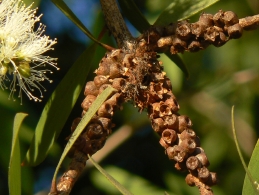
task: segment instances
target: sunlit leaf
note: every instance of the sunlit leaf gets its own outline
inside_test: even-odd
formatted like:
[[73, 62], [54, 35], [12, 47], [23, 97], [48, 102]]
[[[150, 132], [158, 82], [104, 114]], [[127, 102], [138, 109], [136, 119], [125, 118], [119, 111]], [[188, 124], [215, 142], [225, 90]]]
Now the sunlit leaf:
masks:
[[155, 22], [154, 25], [165, 26], [173, 22], [184, 20], [192, 16], [210, 6], [220, 0], [174, 0], [161, 14]]
[[96, 100], [92, 103], [89, 109], [86, 113], [82, 118], [80, 122], [75, 130], [71, 136], [63, 152], [55, 171], [52, 182], [53, 181], [54, 183], [56, 181], [56, 177], [61, 164], [69, 151], [77, 139], [91, 119], [92, 118], [103, 103], [110, 95], [114, 90], [115, 89], [110, 86], [108, 86], [101, 94], [97, 96]]
[[93, 164], [100, 172], [102, 175], [103, 173], [103, 177], [104, 175], [110, 183], [115, 187], [124, 195], [134, 195], [130, 192], [116, 180], [110, 175], [98, 164], [92, 159], [90, 155], [88, 155], [89, 159]]
[[17, 113], [14, 119], [13, 131], [12, 146], [10, 159], [9, 164], [8, 181], [9, 187], [9, 191], [10, 195], [20, 195], [21, 193], [21, 167], [20, 148], [19, 138], [18, 136], [20, 129], [22, 123], [27, 114], [23, 113]]
[[[248, 171], [250, 172], [251, 178], [250, 180], [248, 172], [245, 177], [243, 188], [242, 195], [247, 195], [247, 194], [251, 195], [256, 194], [254, 195], [259, 195], [259, 168], [258, 164], [259, 160], [259, 140], [258, 140], [256, 145], [253, 151], [248, 167]], [[251, 181], [252, 178], [252, 183]]]
[[45, 106], [42, 113], [37, 125], [33, 139], [29, 150], [27, 153], [24, 165], [36, 165], [43, 161], [54, 142], [57, 138], [67, 119], [69, 115], [71, 110], [76, 102], [79, 95], [85, 83], [86, 78], [91, 67], [91, 62], [94, 56], [94, 53], [96, 48], [96, 44], [93, 44], [84, 51], [77, 60], [68, 72], [52, 94]]
[[[238, 153], [244, 169], [245, 169], [246, 173], [246, 179], [244, 183], [243, 190], [243, 194], [245, 195], [250, 194], [248, 195], [256, 194], [254, 195], [259, 195], [259, 185], [257, 181], [258, 181], [259, 177], [258, 175], [259, 171], [258, 165], [259, 153], [259, 141], [256, 145], [251, 158], [249, 166], [251, 167], [248, 169], [245, 162], [239, 146], [236, 134], [234, 116], [234, 106], [232, 106], [231, 119], [232, 117], [232, 128], [234, 139]], [[253, 160], [255, 162], [252, 162], [252, 158]], [[257, 174], [257, 177], [253, 177], [256, 176]]]

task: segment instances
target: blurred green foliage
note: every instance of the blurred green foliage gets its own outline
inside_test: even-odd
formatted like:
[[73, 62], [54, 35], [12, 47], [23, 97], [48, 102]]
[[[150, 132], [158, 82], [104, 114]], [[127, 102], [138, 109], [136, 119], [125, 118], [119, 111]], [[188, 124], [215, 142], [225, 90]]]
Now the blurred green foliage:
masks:
[[[181, 57], [189, 70], [190, 77], [187, 81], [181, 71], [165, 56], [161, 57], [167, 74], [172, 81], [173, 91], [181, 107], [180, 113], [188, 115], [194, 123], [194, 129], [201, 140], [201, 144], [210, 160], [210, 170], [218, 173], [221, 182], [213, 188], [216, 195], [236, 195], [241, 194], [245, 173], [238, 156], [233, 140], [231, 129], [231, 107], [235, 104], [235, 120], [237, 133], [241, 148], [247, 163], [259, 134], [259, 86], [259, 49], [258, 30], [249, 32], [245, 32], [240, 39], [230, 41], [225, 45], [219, 48], [211, 46], [205, 50], [195, 53], [183, 53]], [[187, 186], [184, 180], [186, 173], [179, 173], [174, 168], [174, 164], [168, 160], [162, 148], [158, 143], [159, 138], [152, 130], [145, 113], [139, 114], [132, 105], [125, 104], [123, 111], [117, 112], [113, 120], [116, 125], [114, 133], [124, 128], [126, 124], [131, 126], [139, 124], [132, 135], [117, 148], [113, 148], [109, 156], [100, 163], [103, 168], [122, 183], [128, 190], [135, 194], [161, 194], [165, 191], [172, 195], [179, 195], [198, 194], [198, 189]], [[40, 114], [50, 94], [46, 94], [46, 100], [41, 103], [35, 103], [24, 99], [22, 107], [19, 101], [8, 100], [8, 92], [0, 90], [0, 114], [1, 120], [0, 127], [1, 131], [0, 142], [1, 151], [0, 160], [0, 194], [8, 194], [7, 181], [8, 164], [11, 150], [12, 126], [15, 113], [20, 112], [29, 113], [20, 131], [21, 154], [23, 158], [30, 144], [31, 139]], [[65, 139], [70, 133], [70, 128], [73, 118], [80, 116], [81, 112], [80, 106], [83, 96], [81, 95], [57, 142], [52, 148], [46, 160], [37, 167], [22, 167], [22, 184], [22, 194], [31, 194], [46, 190], [50, 187], [51, 179], [65, 144]], [[71, 194], [91, 194], [95, 195], [110, 194], [119, 194], [109, 183], [105, 183], [100, 173], [89, 167], [76, 184]], [[59, 65], [61, 72], [56, 74], [56, 83], [64, 76], [65, 72], [83, 51], [86, 46], [69, 39], [66, 35], [59, 39], [58, 45], [54, 54], [59, 57]], [[259, 13], [258, 0], [224, 0], [204, 10], [209, 13], [215, 13], [220, 9], [234, 11], [240, 18]], [[150, 23], [155, 20], [164, 8], [173, 1], [170, 0], [145, 0], [136, 2]], [[90, 31], [97, 37], [103, 26], [103, 18], [97, 13], [91, 18], [96, 21]], [[98, 48], [91, 73], [98, 66], [98, 62], [104, 54], [103, 48]], [[112, 41], [107, 34], [102, 40], [105, 44], [112, 44]], [[51, 169], [47, 178], [42, 178], [42, 170]], [[63, 164], [62, 172], [66, 168], [68, 161]], [[191, 21], [197, 21], [198, 16], [194, 16]], [[88, 80], [93, 79], [93, 74], [88, 76]], [[52, 92], [56, 84], [47, 91]], [[45, 185], [38, 185], [44, 179]]]

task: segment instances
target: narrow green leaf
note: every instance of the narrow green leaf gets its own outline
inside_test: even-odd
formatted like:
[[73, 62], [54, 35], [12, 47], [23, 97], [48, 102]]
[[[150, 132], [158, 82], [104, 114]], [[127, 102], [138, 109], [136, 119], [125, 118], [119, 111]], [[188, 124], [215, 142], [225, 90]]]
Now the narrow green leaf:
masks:
[[17, 113], [14, 119], [13, 132], [12, 143], [11, 154], [9, 164], [8, 180], [9, 190], [10, 195], [20, 195], [21, 193], [21, 167], [20, 148], [19, 138], [18, 136], [21, 125], [24, 119], [27, 115], [28, 114], [22, 113]]
[[123, 13], [132, 24], [138, 31], [142, 33], [143, 32], [147, 30], [150, 26], [149, 22], [147, 20], [143, 15], [136, 5], [133, 0], [118, 0], [119, 3]]
[[88, 156], [90, 160], [97, 169], [106, 177], [111, 184], [115, 187], [124, 195], [134, 195], [130, 192], [116, 180], [110, 175], [99, 165], [92, 159], [90, 155], [88, 155]]
[[71, 136], [63, 152], [55, 171], [52, 182], [53, 181], [54, 183], [56, 181], [56, 177], [61, 164], [69, 151], [77, 139], [91, 119], [92, 118], [103, 103], [111, 94], [115, 89], [110, 86], [109, 86], [99, 95], [98, 95], [96, 99], [92, 104], [87, 112], [82, 118], [80, 122], [75, 130]]
[[103, 44], [94, 37], [91, 33], [77, 17], [73, 12], [66, 4], [63, 0], [52, 0], [52, 1], [66, 16], [83, 32], [92, 40], [100, 45], [104, 46], [105, 48], [105, 44]]
[[184, 20], [192, 16], [210, 6], [220, 0], [174, 0], [161, 14], [155, 22], [154, 25], [165, 26], [173, 22]]
[[[259, 140], [258, 140], [254, 149], [249, 163], [248, 170], [250, 172], [247, 172], [245, 178], [243, 188], [242, 195], [247, 195], [247, 194], [251, 195], [256, 194], [254, 195], [259, 195], [259, 168], [258, 164], [259, 160]], [[252, 177], [251, 178], [251, 179], [248, 178]]]
[[[245, 162], [239, 146], [236, 134], [234, 116], [234, 106], [232, 106], [231, 118], [233, 135], [237, 150], [242, 164], [246, 172], [246, 176], [243, 188], [243, 194], [245, 195], [250, 194], [248, 195], [256, 194], [254, 195], [259, 195], [259, 188], [257, 181], [255, 184], [256, 178], [258, 182], [259, 180], [259, 170], [258, 166], [259, 152], [259, 144], [258, 142], [255, 148], [249, 164], [250, 168], [251, 169], [248, 169]], [[254, 161], [252, 164], [252, 157]], [[246, 184], [246, 189], [245, 187]], [[256, 151], [257, 149], [257, 153]]]
[[186, 66], [182, 60], [179, 55], [173, 55], [168, 51], [164, 53], [168, 56], [166, 57], [168, 57], [182, 70], [185, 75], [186, 78], [189, 78], [189, 72]]
[[76, 61], [52, 94], [45, 106], [42, 113], [40, 118], [36, 127], [35, 134], [23, 165], [36, 165], [43, 161], [54, 142], [57, 138], [67, 119], [85, 83], [86, 78], [91, 67], [91, 62], [94, 56], [93, 54], [96, 49], [96, 44], [93, 44], [84, 51]]

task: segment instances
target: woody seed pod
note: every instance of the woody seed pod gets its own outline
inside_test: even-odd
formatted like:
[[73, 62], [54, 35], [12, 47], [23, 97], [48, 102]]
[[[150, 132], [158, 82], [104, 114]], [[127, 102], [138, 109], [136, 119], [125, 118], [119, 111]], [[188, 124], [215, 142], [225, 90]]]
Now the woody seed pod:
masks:
[[96, 77], [95, 75], [94, 82], [94, 83], [97, 88], [101, 88], [99, 87], [102, 86], [104, 84], [108, 83], [108, 78], [105, 76], [101, 75], [97, 75]]
[[208, 159], [205, 153], [206, 152], [202, 152], [196, 155], [196, 156], [199, 160], [202, 165], [207, 167], [208, 165], [209, 167], [209, 163], [210, 164]]
[[243, 30], [239, 23], [235, 24], [231, 26], [230, 25], [227, 29], [228, 34], [230, 38], [235, 39], [240, 38], [242, 35]]
[[178, 116], [179, 125], [179, 129], [178, 127], [180, 133], [189, 128], [192, 126], [192, 122], [188, 116], [184, 115], [179, 115], [181, 116]]
[[223, 20], [226, 26], [230, 26], [235, 24], [239, 22], [238, 16], [236, 15], [237, 14], [231, 11], [226, 11], [225, 13], [224, 11]]
[[85, 99], [83, 101], [81, 105], [81, 106], [85, 112], [86, 111], [87, 111], [93, 102], [95, 101], [96, 97], [97, 96], [91, 95], [87, 95]]
[[219, 27], [223, 27], [224, 25], [223, 16], [224, 12], [222, 10], [218, 10], [220, 11], [216, 13], [213, 17], [214, 24]]
[[97, 139], [103, 136], [104, 132], [103, 131], [103, 127], [101, 125], [97, 124], [92, 124], [88, 125], [86, 129], [87, 137], [90, 139]]
[[152, 128], [155, 129], [153, 130], [160, 134], [161, 133], [162, 133], [165, 128], [163, 119], [161, 118], [156, 118], [152, 120], [151, 121]]
[[186, 165], [189, 170], [193, 171], [197, 169], [200, 165], [200, 163], [197, 157], [193, 156], [189, 157], [186, 161]]
[[99, 92], [98, 91], [98, 90], [93, 81], [90, 81], [86, 83], [84, 94], [85, 96], [90, 95], [92, 95], [97, 96]]
[[210, 173], [207, 167], [200, 167], [202, 168], [198, 168], [198, 177], [201, 181], [205, 182], [209, 179], [210, 175]]
[[168, 37], [163, 37], [159, 39], [157, 43], [158, 47], [163, 47], [170, 46], [172, 43], [172, 37], [170, 36], [166, 36]]
[[170, 129], [165, 129], [162, 133], [162, 139], [169, 145], [173, 144], [175, 142], [177, 138], [177, 134], [174, 130]]
[[206, 182], [207, 185], [212, 186], [217, 184], [218, 182], [217, 173], [213, 172], [210, 172], [210, 174], [209, 178]]
[[180, 22], [179, 24], [178, 22], [178, 27], [176, 29], [176, 34], [180, 39], [184, 40], [188, 40], [190, 38], [191, 34], [191, 30], [189, 24], [186, 22]]
[[213, 19], [213, 15], [211, 14], [204, 13], [200, 15], [199, 19], [199, 23], [206, 28], [212, 26], [214, 22]]

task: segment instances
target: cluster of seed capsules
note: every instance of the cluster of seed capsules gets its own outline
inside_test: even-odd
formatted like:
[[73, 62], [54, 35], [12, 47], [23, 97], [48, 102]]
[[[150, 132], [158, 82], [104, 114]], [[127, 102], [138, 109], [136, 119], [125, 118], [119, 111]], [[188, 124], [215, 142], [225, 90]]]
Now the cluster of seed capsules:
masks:
[[165, 27], [159, 27], [155, 26], [151, 31], [148, 31], [149, 36], [145, 35], [152, 41], [152, 49], [156, 51], [164, 51], [170, 49], [171, 54], [181, 53], [185, 51], [195, 52], [204, 49], [212, 44], [217, 47], [224, 45], [228, 40], [240, 38], [242, 36], [243, 28], [239, 23], [239, 19], [235, 13], [231, 11], [225, 11], [219, 10], [215, 15], [205, 13], [201, 14], [199, 20], [194, 23], [190, 23], [186, 20], [171, 24]]
[[[138, 107], [140, 111], [147, 110], [153, 129], [161, 136], [160, 143], [164, 148], [169, 159], [175, 161], [175, 167], [179, 170], [188, 170], [192, 177], [186, 176], [186, 182], [191, 186], [196, 185], [193, 178], [197, 179], [210, 192], [213, 190], [209, 187], [217, 183], [217, 179], [216, 174], [209, 171], [208, 168], [209, 162], [204, 151], [200, 146], [199, 140], [192, 128], [192, 122], [187, 116], [178, 114], [179, 106], [173, 93], [171, 83], [169, 79], [163, 71], [162, 63], [158, 61], [159, 55], [150, 49], [150, 45], [144, 38], [137, 41], [134, 47], [130, 50], [122, 49], [117, 49], [107, 52], [99, 64], [99, 68], [95, 71], [96, 75], [93, 81], [87, 82], [84, 93], [85, 98], [81, 105], [83, 109], [82, 115], [84, 115], [98, 95], [108, 86], [112, 86], [116, 90], [102, 105], [86, 127], [73, 146], [69, 153], [72, 160], [67, 172], [64, 173], [57, 186], [58, 192], [69, 191], [78, 177], [88, 159], [87, 154], [92, 155], [104, 146], [106, 140], [111, 131], [113, 125], [111, 120], [115, 111], [122, 108], [122, 103], [131, 100]], [[71, 130], [74, 131], [80, 121], [80, 117], [74, 120]]]

